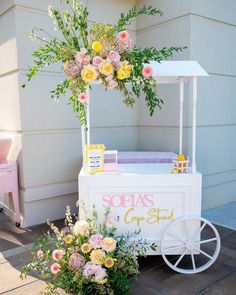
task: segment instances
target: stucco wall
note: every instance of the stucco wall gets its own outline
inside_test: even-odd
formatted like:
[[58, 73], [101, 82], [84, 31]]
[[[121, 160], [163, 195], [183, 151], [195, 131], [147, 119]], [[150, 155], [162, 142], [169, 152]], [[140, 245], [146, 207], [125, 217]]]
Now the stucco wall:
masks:
[[[24, 89], [18, 87], [24, 83], [27, 66], [32, 64], [32, 51], [38, 44], [26, 37], [25, 33], [30, 32], [32, 27], [44, 27], [47, 31], [59, 34], [53, 30], [53, 21], [47, 15], [48, 4], [53, 5], [59, 1], [42, 0], [44, 1], [17, 0], [13, 1], [1, 1], [0, 6], [0, 86], [1, 90], [0, 111], [0, 136], [11, 136], [16, 140], [11, 154], [11, 159], [17, 159], [19, 166], [21, 208], [26, 225], [36, 224], [44, 221], [48, 218], [55, 219], [63, 216], [66, 204], [72, 205], [74, 211], [77, 198], [77, 178], [81, 163], [81, 147], [79, 123], [68, 105], [63, 97], [59, 103], [55, 103], [50, 97], [49, 91], [55, 87], [55, 83], [63, 78], [60, 65], [47, 68]], [[137, 149], [137, 110], [127, 109], [123, 104], [121, 95], [113, 91], [105, 92], [102, 87], [97, 86], [91, 94], [92, 128], [92, 142], [101, 142], [106, 144], [107, 148], [130, 149]], [[99, 6], [96, 1], [90, 0], [86, 2], [90, 11], [89, 21], [101, 21], [114, 23], [122, 11], [127, 11], [131, 6], [133, 1], [115, 1], [105, 0], [99, 1]], [[135, 40], [135, 22], [128, 29]], [[4, 201], [8, 206], [8, 197], [4, 196]], [[105, 114], [101, 119], [101, 113]]]
[[[236, 158], [235, 154], [236, 136], [236, 119], [235, 115], [236, 99], [236, 61], [235, 57], [236, 33], [236, 1], [230, 0], [225, 2], [212, 0], [205, 1], [193, 0], [183, 0], [177, 1], [165, 0], [155, 1], [138, 1], [139, 5], [146, 4], [156, 6], [165, 12], [164, 18], [156, 17], [145, 19], [140, 16], [137, 20], [137, 45], [161, 47], [165, 45], [187, 45], [189, 49], [180, 55], [175, 55], [173, 59], [184, 59], [197, 60], [210, 75], [210, 78], [199, 78], [199, 96], [197, 108], [197, 169], [203, 173], [203, 210], [236, 200]], [[175, 85], [170, 87], [160, 86], [160, 96], [165, 98], [166, 102], [161, 112], [157, 112], [153, 118], [149, 118], [142, 102], [139, 106], [139, 126], [138, 137], [139, 149], [166, 149], [177, 150], [178, 122], [178, 91], [174, 94]], [[184, 151], [189, 154], [191, 150], [191, 103], [186, 103], [184, 111], [184, 132], [185, 136], [184, 145]], [[186, 86], [187, 100], [189, 95], [189, 90]]]
[[[46, 218], [58, 218], [63, 217], [66, 203], [74, 206], [77, 196], [77, 176], [81, 163], [81, 149], [79, 123], [66, 103], [66, 99], [61, 99], [58, 104], [51, 100], [49, 92], [55, 86], [55, 82], [63, 78], [60, 66], [54, 66], [44, 71], [25, 89], [19, 87], [25, 80], [26, 68], [32, 62], [31, 52], [38, 45], [24, 36], [34, 26], [43, 27], [54, 33], [52, 21], [47, 15], [47, 6], [59, 2], [47, 0], [38, 1], [26, 0], [1, 0], [0, 5], [0, 136], [12, 136], [15, 140], [11, 155], [11, 159], [17, 159], [19, 165], [21, 208], [27, 225], [44, 222]], [[165, 11], [165, 17], [140, 17], [128, 29], [139, 46], [156, 46], [187, 45], [188, 49], [181, 54], [175, 55], [173, 59], [196, 59], [211, 74], [209, 78], [200, 79], [199, 84], [197, 146], [197, 160], [198, 168], [203, 174], [203, 208], [210, 208], [236, 199], [236, 159], [234, 149], [236, 141], [235, 96], [236, 62], [233, 49], [236, 43], [236, 19], [235, 15], [236, 1], [230, 0], [226, 3], [219, 0], [157, 0], [138, 0], [137, 5], [150, 4]], [[105, 92], [99, 86], [91, 93], [92, 107], [92, 141], [105, 143], [108, 147], [122, 150], [143, 149], [149, 150], [153, 149], [178, 151], [178, 91], [176, 86], [159, 86], [159, 95], [166, 100], [163, 109], [150, 119], [142, 99], [134, 110], [128, 109], [123, 105], [121, 95], [113, 91]], [[88, 0], [86, 3], [90, 11], [90, 21], [101, 21], [113, 23], [121, 12], [128, 10], [135, 1], [129, 0]], [[184, 113], [184, 152], [189, 153], [191, 146], [191, 104], [186, 98]], [[11, 209], [7, 195], [1, 199]], [[187, 97], [190, 89], [186, 85]]]

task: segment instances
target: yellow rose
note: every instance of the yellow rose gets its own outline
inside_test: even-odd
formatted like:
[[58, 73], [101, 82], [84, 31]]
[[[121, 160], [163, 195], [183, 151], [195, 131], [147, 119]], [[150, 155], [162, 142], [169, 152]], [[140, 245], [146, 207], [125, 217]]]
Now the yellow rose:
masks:
[[111, 252], [115, 250], [116, 246], [116, 240], [112, 238], [106, 237], [103, 239], [102, 250], [103, 250], [107, 252]]
[[100, 73], [106, 76], [112, 75], [114, 72], [114, 67], [109, 62], [105, 61], [101, 63], [100, 63], [98, 67], [100, 72], [102, 72]]
[[81, 76], [84, 81], [89, 83], [96, 80], [98, 75], [96, 71], [91, 65], [86, 65], [88, 66], [84, 66], [81, 72]]
[[74, 241], [74, 237], [71, 235], [67, 235], [64, 239], [64, 240], [66, 244], [70, 244]]
[[126, 74], [126, 78], [129, 76], [132, 70], [132, 66], [130, 65], [128, 61], [124, 61], [120, 63], [120, 69], [124, 71]]
[[96, 250], [93, 250], [90, 255], [91, 262], [95, 264], [99, 265], [103, 264], [105, 255], [105, 252], [100, 249]]
[[102, 50], [102, 46], [101, 42], [97, 41], [94, 41], [92, 44], [92, 49], [96, 52], [100, 52]]
[[108, 256], [108, 257], [105, 258], [104, 263], [105, 267], [110, 268], [112, 268], [113, 267], [115, 262], [113, 258]]
[[118, 69], [117, 75], [117, 79], [122, 80], [124, 80], [127, 76], [126, 72], [124, 70], [120, 69], [119, 71]]
[[82, 245], [81, 248], [82, 252], [85, 254], [89, 253], [90, 252], [92, 248], [90, 244], [88, 243], [86, 243]]

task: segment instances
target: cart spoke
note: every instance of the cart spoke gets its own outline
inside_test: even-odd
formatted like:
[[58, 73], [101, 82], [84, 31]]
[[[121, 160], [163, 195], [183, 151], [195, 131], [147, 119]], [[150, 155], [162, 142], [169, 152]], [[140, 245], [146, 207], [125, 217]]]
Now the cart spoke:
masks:
[[218, 240], [218, 238], [216, 237], [214, 238], [213, 238], [201, 241], [195, 241], [194, 244], [203, 244]]
[[201, 253], [210, 259], [212, 259], [214, 258], [202, 250], [199, 249], [200, 253]]
[[196, 270], [195, 260], [194, 257], [192, 249], [191, 251], [191, 258], [194, 271], [195, 270]]
[[201, 233], [202, 231], [205, 227], [207, 223], [205, 222], [204, 222], [200, 229], [197, 230], [194, 234], [192, 238], [192, 241], [196, 235]]
[[175, 250], [180, 249], [185, 247], [185, 245], [181, 245], [179, 246], [175, 246], [167, 248], [164, 249], [164, 252], [172, 250]]
[[171, 231], [168, 231], [168, 233], [177, 239], [184, 243], [185, 243], [185, 241], [177, 235]]
[[186, 252], [186, 248], [184, 251], [178, 259], [174, 265], [174, 267], [178, 267], [177, 266], [183, 258]]

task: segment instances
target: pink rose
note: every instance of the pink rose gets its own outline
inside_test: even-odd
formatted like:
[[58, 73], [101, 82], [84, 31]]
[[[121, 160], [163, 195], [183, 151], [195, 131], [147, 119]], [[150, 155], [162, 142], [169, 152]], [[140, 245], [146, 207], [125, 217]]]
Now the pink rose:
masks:
[[105, 278], [107, 274], [106, 275], [106, 270], [100, 266], [98, 266], [95, 271], [95, 281], [97, 282], [104, 279]]
[[89, 276], [95, 275], [95, 281], [97, 282], [102, 280], [107, 276], [106, 271], [101, 265], [97, 265], [90, 262], [87, 262], [84, 267], [83, 275], [86, 277], [91, 277]]
[[89, 240], [89, 244], [93, 247], [92, 248], [96, 249], [101, 248], [103, 241], [103, 235], [99, 234], [94, 234], [93, 236], [92, 234]]
[[53, 263], [50, 268], [50, 269], [53, 274], [58, 274], [56, 273], [60, 272], [61, 268], [60, 264], [56, 263]]
[[143, 77], [148, 78], [152, 76], [153, 74], [153, 70], [151, 66], [144, 66], [142, 72]]
[[91, 57], [89, 56], [85, 56], [82, 60], [83, 65], [86, 65], [90, 63]]
[[104, 60], [99, 56], [95, 56], [93, 59], [93, 64], [95, 67], [99, 67], [97, 66]]
[[116, 242], [117, 244], [116, 240], [111, 237], [106, 237], [103, 239], [102, 250], [103, 250], [107, 252], [111, 252], [115, 250], [116, 248]]
[[52, 254], [52, 258], [57, 261], [61, 259], [62, 259], [62, 258], [64, 255], [64, 251], [62, 250], [56, 249], [58, 250], [54, 250]]
[[108, 55], [109, 59], [113, 62], [115, 63], [119, 63], [120, 59], [120, 54], [116, 51], [113, 50], [109, 52]]
[[118, 86], [118, 82], [114, 81], [116, 80], [112, 80], [108, 82], [108, 87], [111, 89], [113, 89], [117, 87]]
[[129, 33], [126, 31], [122, 31], [118, 33], [118, 39], [121, 41], [128, 40], [129, 38]]
[[96, 265], [90, 262], [87, 262], [84, 267], [83, 275], [86, 277], [92, 276], [95, 272]]
[[85, 102], [86, 104], [89, 100], [89, 96], [84, 92], [81, 92], [83, 93], [80, 93], [78, 97], [78, 101], [79, 101], [84, 104]]
[[38, 250], [37, 253], [37, 258], [39, 259], [44, 257], [44, 254], [42, 250]]

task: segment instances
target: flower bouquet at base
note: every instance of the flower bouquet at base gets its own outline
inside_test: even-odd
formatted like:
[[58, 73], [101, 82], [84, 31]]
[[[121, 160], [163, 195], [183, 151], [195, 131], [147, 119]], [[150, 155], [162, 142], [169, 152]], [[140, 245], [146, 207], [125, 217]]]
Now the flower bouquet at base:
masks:
[[116, 236], [116, 223], [118, 219], [110, 214], [110, 209], [105, 211], [103, 224], [97, 225], [97, 213], [94, 207], [91, 218], [83, 220], [78, 220], [73, 223], [69, 207], [66, 208], [65, 228], [59, 229], [52, 223], [48, 222], [52, 231], [44, 235], [37, 240], [33, 248], [33, 258], [32, 262], [22, 268], [21, 277], [22, 279], [30, 274], [34, 274], [42, 279], [46, 280], [47, 286], [45, 290], [42, 294], [57, 294], [58, 289], [63, 289], [67, 294], [88, 295], [122, 295], [129, 294], [131, 287], [131, 280], [139, 273], [138, 256], [140, 255], [144, 256], [147, 250], [151, 249], [155, 251], [157, 245], [153, 244], [148, 244], [146, 240], [138, 238], [141, 230], [138, 230], [132, 234], [128, 233]]

